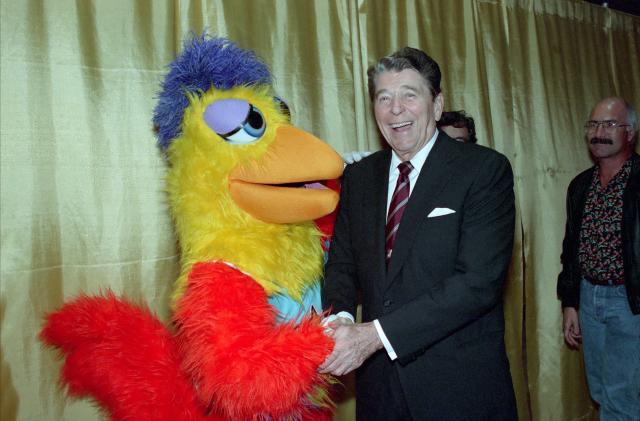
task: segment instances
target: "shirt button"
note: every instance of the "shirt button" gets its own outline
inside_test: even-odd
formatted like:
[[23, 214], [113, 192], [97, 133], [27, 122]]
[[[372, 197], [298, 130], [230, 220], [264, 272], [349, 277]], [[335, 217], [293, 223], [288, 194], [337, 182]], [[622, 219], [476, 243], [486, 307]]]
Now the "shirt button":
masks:
[[385, 300], [383, 304], [385, 306], [383, 307], [388, 307], [392, 305], [393, 301], [388, 299], [386, 300]]

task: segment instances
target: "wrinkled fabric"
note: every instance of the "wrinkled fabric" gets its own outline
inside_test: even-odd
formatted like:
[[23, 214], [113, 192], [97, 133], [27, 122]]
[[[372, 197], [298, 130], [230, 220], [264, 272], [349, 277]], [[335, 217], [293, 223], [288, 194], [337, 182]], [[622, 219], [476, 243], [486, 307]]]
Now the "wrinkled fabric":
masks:
[[[44, 314], [58, 308], [64, 300], [83, 291], [93, 295], [107, 288], [147, 304], [167, 321], [170, 289], [179, 272], [176, 246], [164, 192], [165, 163], [155, 144], [151, 119], [160, 80], [188, 32], [208, 30], [256, 51], [271, 67], [278, 95], [290, 106], [293, 123], [326, 140], [340, 152], [378, 150], [380, 146], [366, 88], [366, 67], [378, 58], [406, 45], [424, 48], [442, 66], [445, 109], [464, 109], [475, 119], [479, 144], [497, 149], [510, 159], [515, 175], [517, 217], [516, 244], [505, 296], [506, 340], [521, 420], [595, 419], [585, 381], [581, 353], [568, 350], [562, 341], [560, 306], [554, 293], [565, 217], [564, 198], [569, 180], [591, 165], [581, 129], [592, 105], [604, 96], [619, 94], [634, 102], [640, 98], [640, 19], [580, 1], [466, 0], [438, 1], [426, 0], [292, 0], [76, 1], [8, 0], [1, 3], [0, 42], [0, 201], [0, 320], [0, 418], [10, 420], [97, 420], [102, 418], [88, 401], [68, 401], [57, 385], [60, 360], [35, 339]], [[335, 415], [338, 420], [353, 420], [354, 406], [348, 392]], [[346, 378], [347, 392], [352, 391], [351, 378]]]

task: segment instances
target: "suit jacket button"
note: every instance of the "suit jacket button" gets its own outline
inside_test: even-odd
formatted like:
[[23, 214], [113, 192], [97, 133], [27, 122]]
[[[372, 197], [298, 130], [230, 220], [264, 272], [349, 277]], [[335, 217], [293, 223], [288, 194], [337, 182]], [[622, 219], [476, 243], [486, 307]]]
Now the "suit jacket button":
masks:
[[392, 305], [393, 301], [388, 299], [386, 300], [385, 300], [383, 304], [385, 306], [383, 307], [388, 307]]

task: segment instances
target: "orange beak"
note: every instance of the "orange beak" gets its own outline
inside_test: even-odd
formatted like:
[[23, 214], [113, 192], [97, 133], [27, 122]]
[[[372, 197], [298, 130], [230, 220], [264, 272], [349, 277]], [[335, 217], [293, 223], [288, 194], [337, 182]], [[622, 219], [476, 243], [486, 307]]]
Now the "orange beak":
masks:
[[[342, 175], [344, 165], [340, 156], [329, 146], [313, 135], [291, 126], [283, 126], [277, 130], [275, 140], [261, 159], [238, 166], [229, 174], [229, 187], [231, 196], [239, 207], [257, 219], [270, 223], [295, 223], [314, 220], [330, 213], [336, 208], [339, 196], [335, 191], [327, 189], [303, 188], [302, 184], [338, 178]], [[299, 183], [302, 187], [291, 187], [287, 184]]]

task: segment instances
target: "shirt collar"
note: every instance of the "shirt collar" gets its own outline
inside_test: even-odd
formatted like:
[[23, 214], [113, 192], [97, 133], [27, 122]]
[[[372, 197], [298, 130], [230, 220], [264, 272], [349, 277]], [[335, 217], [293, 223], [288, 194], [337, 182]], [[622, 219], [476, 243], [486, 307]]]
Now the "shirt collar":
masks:
[[592, 179], [592, 186], [596, 191], [603, 190], [609, 190], [614, 188], [617, 186], [624, 188], [629, 178], [630, 178], [632, 162], [630, 157], [622, 166], [606, 186], [601, 186], [600, 181], [600, 168], [599, 164], [596, 164]]
[[[434, 145], [439, 133], [438, 129], [436, 129], [433, 135], [422, 149], [419, 150], [416, 154], [410, 161], [415, 171], [415, 174], [419, 174], [428, 156]], [[397, 156], [396, 152], [392, 150], [392, 154], [390, 166], [390, 170], [398, 172], [398, 165], [403, 161]]]

